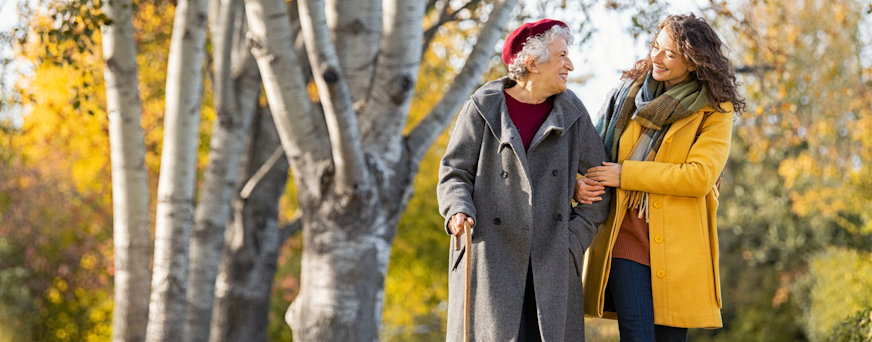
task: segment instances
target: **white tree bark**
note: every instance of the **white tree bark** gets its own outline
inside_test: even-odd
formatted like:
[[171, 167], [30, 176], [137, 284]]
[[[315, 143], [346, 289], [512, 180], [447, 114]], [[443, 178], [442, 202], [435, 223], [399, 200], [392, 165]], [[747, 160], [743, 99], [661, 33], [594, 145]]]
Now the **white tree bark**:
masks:
[[147, 175], [144, 164], [145, 147], [140, 119], [141, 105], [139, 97], [135, 42], [133, 33], [131, 4], [129, 0], [115, 0], [104, 6], [104, 12], [114, 23], [102, 28], [103, 39], [104, 73], [109, 124], [113, 196], [113, 237], [115, 248], [115, 284], [112, 341], [144, 341], [146, 332], [150, 272], [148, 268], [150, 247], [149, 226], [149, 201]]
[[209, 163], [206, 169], [200, 195], [201, 200], [196, 209], [193, 233], [191, 238], [189, 268], [189, 283], [187, 291], [187, 306], [184, 332], [185, 340], [205, 342], [209, 337], [216, 277], [224, 243], [224, 231], [230, 215], [230, 204], [232, 200], [239, 162], [260, 92], [260, 77], [255, 61], [244, 41], [246, 26], [241, 0], [221, 0], [210, 3], [210, 31], [212, 35], [214, 70], [213, 74], [214, 104], [217, 114], [210, 146]]
[[[267, 341], [267, 331], [270, 296], [280, 248], [288, 235], [278, 225], [278, 202], [284, 191], [288, 173], [288, 162], [283, 153], [271, 153], [281, 145], [268, 107], [258, 113], [249, 141], [241, 168], [237, 188], [251, 188], [235, 198], [233, 204], [233, 218], [227, 227], [225, 244], [216, 286], [215, 309], [212, 317], [211, 342], [232, 342], [236, 341], [263, 342]], [[289, 229], [299, 230], [299, 221], [295, 228]]]
[[369, 93], [376, 59], [379, 49], [379, 42], [382, 31], [382, 5], [381, 0], [357, 0], [353, 1], [325, 0], [326, 6], [326, 20], [336, 46], [342, 48], [343, 53], [338, 55], [339, 63], [348, 87], [352, 100], [356, 107], [363, 105]]
[[307, 47], [309, 61], [321, 101], [330, 137], [333, 159], [335, 178], [334, 190], [343, 196], [353, 196], [358, 190], [368, 188], [370, 184], [361, 142], [357, 118], [352, 106], [351, 96], [339, 65], [337, 54], [329, 32], [325, 16], [323, 0], [300, 0], [298, 4], [303, 37]]
[[189, 243], [193, 214], [194, 186], [196, 182], [196, 164], [198, 133], [202, 92], [202, 65], [205, 47], [206, 10], [207, 0], [180, 0], [176, 6], [167, 72], [166, 104], [156, 218], [156, 233], [152, 287], [147, 334], [147, 341], [182, 341], [185, 316]]
[[[263, 76], [268, 100], [297, 185], [303, 232], [301, 291], [285, 316], [297, 341], [372, 341], [378, 338], [382, 308], [383, 286], [392, 243], [400, 215], [413, 191], [413, 179], [420, 156], [410, 153], [419, 151], [402, 140], [402, 127], [405, 122], [421, 59], [422, 20], [425, 4], [415, 0], [388, 1], [384, 5], [382, 43], [367, 102], [350, 106], [351, 98], [340, 60], [346, 51], [337, 52], [331, 40], [323, 2], [316, 0], [299, 0], [300, 19], [309, 57], [324, 113], [323, 117], [308, 103], [296, 58], [285, 35], [289, 31], [283, 0], [246, 0], [246, 8], [252, 29], [249, 40]], [[497, 3], [470, 59], [471, 65], [464, 70], [473, 74], [458, 78], [454, 95], [460, 97], [455, 101], [443, 100], [442, 107], [453, 114], [470, 93], [491, 54], [513, 7], [517, 0], [504, 0]], [[330, 4], [336, 16], [354, 6], [347, 2]], [[369, 113], [363, 120], [379, 120], [357, 124], [354, 107]], [[324, 132], [323, 122], [329, 131], [330, 149], [323, 148], [326, 138], [314, 132]], [[360, 141], [361, 126], [367, 126], [373, 137]], [[429, 130], [420, 130], [415, 141], [427, 142]], [[451, 118], [428, 125], [441, 125], [440, 133]], [[290, 111], [293, 102], [299, 110]], [[289, 118], [294, 124], [283, 124]]]
[[[299, 160], [311, 163], [322, 163], [331, 159], [331, 151], [322, 114], [311, 104], [306, 91], [306, 84], [300, 69], [300, 63], [292, 44], [293, 40], [293, 32], [290, 27], [286, 5], [283, 0], [245, 0], [245, 7], [249, 25], [248, 43], [256, 60], [263, 79], [266, 96], [284, 149], [289, 160]], [[306, 183], [305, 187], [317, 191], [321, 186], [316, 183]]]
[[376, 70], [369, 102], [361, 119], [361, 127], [367, 152], [383, 157], [388, 166], [398, 161], [403, 150], [402, 139], [412, 95], [413, 95], [421, 61], [421, 50], [411, 46], [420, 46], [423, 33], [421, 27], [426, 4], [422, 1], [388, 0], [384, 4], [384, 36], [381, 42], [381, 52], [376, 63]]

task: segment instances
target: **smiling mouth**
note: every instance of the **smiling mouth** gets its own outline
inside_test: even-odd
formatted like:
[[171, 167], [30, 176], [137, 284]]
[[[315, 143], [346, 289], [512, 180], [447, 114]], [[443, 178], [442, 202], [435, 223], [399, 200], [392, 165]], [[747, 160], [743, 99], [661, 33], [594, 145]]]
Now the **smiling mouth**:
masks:
[[667, 69], [654, 65], [654, 71], [657, 72], [663, 72], [667, 71]]
[[558, 74], [561, 79], [565, 81], [569, 80], [568, 79], [568, 74]]

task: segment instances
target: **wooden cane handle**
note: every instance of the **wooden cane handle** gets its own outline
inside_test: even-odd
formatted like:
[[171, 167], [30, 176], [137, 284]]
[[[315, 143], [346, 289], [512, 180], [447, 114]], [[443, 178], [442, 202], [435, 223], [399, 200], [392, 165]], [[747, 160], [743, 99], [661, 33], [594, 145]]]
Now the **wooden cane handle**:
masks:
[[454, 249], [455, 251], [459, 251], [461, 249], [460, 244], [461, 243], [460, 236], [458, 235], [453, 235], [454, 239]]

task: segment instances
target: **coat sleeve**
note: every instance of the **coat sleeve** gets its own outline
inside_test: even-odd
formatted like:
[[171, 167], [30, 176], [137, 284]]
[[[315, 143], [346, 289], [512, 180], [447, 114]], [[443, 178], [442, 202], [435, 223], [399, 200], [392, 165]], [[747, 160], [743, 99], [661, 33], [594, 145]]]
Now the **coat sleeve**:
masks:
[[[570, 230], [574, 233], [585, 249], [589, 247], [597, 231], [597, 227], [607, 219], [609, 212], [609, 206], [614, 190], [608, 190], [601, 196], [603, 200], [589, 204], [578, 204], [572, 210], [569, 222]], [[586, 110], [582, 105], [583, 116], [579, 120], [580, 126], [578, 130], [580, 145], [578, 149], [579, 153], [579, 162], [577, 166], [577, 173], [586, 174], [587, 170], [592, 167], [602, 165], [602, 162], [609, 160], [598, 134]]]
[[445, 219], [443, 227], [449, 235], [450, 231], [447, 227], [448, 222], [452, 216], [458, 213], [463, 213], [473, 218], [477, 222], [475, 208], [473, 202], [473, 192], [479, 157], [485, 125], [484, 120], [470, 99], [464, 106], [460, 112], [453, 131], [450, 136], [446, 151], [440, 163], [439, 176], [437, 187], [437, 197], [440, 213]]
[[[732, 112], [726, 113], [715, 112], [707, 117], [703, 123], [703, 127], [697, 140], [691, 146], [685, 163], [671, 163], [651, 161], [625, 161], [622, 168], [621, 183], [621, 189], [675, 196], [703, 197], [711, 190], [728, 159], [732, 129]], [[687, 127], [683, 129], [691, 129], [696, 132], [695, 128]]]

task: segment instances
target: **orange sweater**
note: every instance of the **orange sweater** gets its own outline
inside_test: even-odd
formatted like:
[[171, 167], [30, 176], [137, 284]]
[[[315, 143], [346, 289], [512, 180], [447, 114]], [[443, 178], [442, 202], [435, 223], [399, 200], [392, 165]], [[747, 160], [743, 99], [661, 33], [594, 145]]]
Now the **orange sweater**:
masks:
[[613, 258], [628, 259], [650, 267], [649, 237], [648, 234], [648, 225], [643, 218], [638, 218], [638, 209], [628, 209], [620, 228], [618, 235], [613, 248]]

